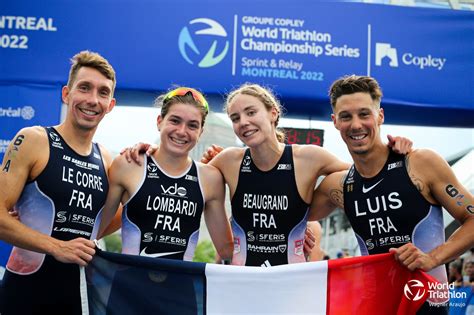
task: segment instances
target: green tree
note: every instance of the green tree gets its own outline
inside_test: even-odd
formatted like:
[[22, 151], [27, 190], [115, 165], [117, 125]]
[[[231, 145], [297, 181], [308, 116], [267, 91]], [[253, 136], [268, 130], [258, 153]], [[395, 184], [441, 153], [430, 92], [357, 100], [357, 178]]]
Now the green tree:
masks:
[[121, 253], [122, 248], [121, 235], [118, 233], [114, 233], [104, 237], [104, 241], [106, 246], [106, 250], [110, 252], [119, 253]]
[[216, 251], [213, 244], [210, 240], [204, 240], [199, 242], [196, 248], [195, 253], [193, 260], [193, 261], [198, 262], [215, 263]]

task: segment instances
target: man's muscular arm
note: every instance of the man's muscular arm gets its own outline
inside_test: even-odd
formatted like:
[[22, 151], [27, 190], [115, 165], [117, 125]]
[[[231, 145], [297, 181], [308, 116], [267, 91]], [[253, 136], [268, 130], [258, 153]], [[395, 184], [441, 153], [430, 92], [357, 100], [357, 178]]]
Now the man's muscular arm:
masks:
[[411, 270], [419, 268], [425, 271], [429, 271], [435, 267], [450, 261], [474, 246], [474, 213], [473, 208], [474, 202], [472, 194], [464, 187], [460, 184], [450, 167], [443, 158], [436, 153], [430, 150], [416, 150], [407, 157], [407, 168], [412, 181], [425, 198], [432, 203], [439, 204], [445, 208], [452, 216], [462, 224], [450, 237], [445, 243], [437, 247], [428, 253], [424, 253], [410, 243], [399, 248], [390, 250], [401, 263]]
[[308, 220], [313, 221], [320, 220], [328, 216], [332, 211], [338, 207], [343, 208], [344, 207], [343, 198], [343, 185], [347, 172], [347, 170], [338, 172], [327, 175], [314, 192], [310, 209]]
[[66, 263], [75, 263], [81, 265], [86, 265], [92, 258], [95, 253], [93, 242], [83, 238], [79, 238], [69, 241], [63, 241], [56, 239], [32, 229], [23, 224], [9, 215], [8, 211], [14, 207], [18, 200], [28, 180], [33, 180], [44, 168], [49, 157], [48, 140], [44, 129], [37, 127], [29, 127], [21, 130], [10, 144], [4, 158], [0, 173], [0, 239], [19, 247], [29, 250], [49, 254], [55, 257], [58, 261]]
[[[128, 163], [124, 156], [117, 156], [114, 160], [109, 170], [109, 189], [106, 201], [103, 209], [98, 236], [100, 238], [112, 232], [115, 227], [120, 227], [121, 223], [121, 212], [122, 208], [120, 205], [125, 189], [123, 184], [126, 179], [127, 181], [127, 176], [130, 177], [129, 171], [133, 166], [133, 164]], [[119, 208], [118, 214], [116, 213]]]

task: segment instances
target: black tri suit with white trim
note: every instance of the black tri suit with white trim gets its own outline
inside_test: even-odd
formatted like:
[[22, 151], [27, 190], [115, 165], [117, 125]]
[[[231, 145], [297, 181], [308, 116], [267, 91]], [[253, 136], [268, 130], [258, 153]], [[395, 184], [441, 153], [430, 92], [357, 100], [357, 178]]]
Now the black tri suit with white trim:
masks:
[[[97, 220], [99, 210], [103, 207], [108, 190], [108, 181], [99, 146], [93, 142], [91, 154], [85, 156], [79, 155], [69, 146], [54, 128], [48, 127], [45, 131], [49, 140], [49, 159], [45, 168], [35, 180], [27, 182], [15, 208], [19, 213], [21, 222], [33, 229], [61, 240], [66, 241], [81, 237], [90, 239]], [[2, 314], [81, 314], [83, 308], [87, 309], [87, 303], [80, 299], [85, 297], [85, 282], [80, 281], [83, 276], [78, 265], [61, 263], [51, 256], [14, 247], [10, 256], [3, 281], [4, 297], [2, 303]]]
[[[148, 257], [192, 261], [199, 236], [199, 231], [202, 213], [204, 209], [205, 202], [199, 177], [199, 165], [193, 160], [188, 169], [178, 176], [172, 176], [166, 173], [153, 158], [145, 156], [142, 179], [136, 190], [125, 203], [122, 214], [122, 253]], [[128, 268], [115, 273], [107, 306], [122, 305], [120, 312], [126, 314], [135, 314], [139, 308], [139, 314], [172, 314], [176, 309], [176, 305], [172, 303], [162, 303], [158, 306], [155, 301], [148, 303], [147, 300], [158, 295], [145, 296], [141, 290], [128, 291], [126, 298], [132, 301], [141, 301], [139, 306], [133, 303], [123, 304], [124, 296], [121, 291], [122, 287], [133, 286], [153, 287], [164, 295], [197, 296], [193, 279], [184, 274], [162, 270], [149, 270], [145, 268]], [[197, 299], [187, 299], [179, 308], [179, 314], [188, 315], [198, 314], [200, 309]], [[107, 314], [112, 310], [107, 309]]]
[[234, 237], [233, 265], [261, 266], [265, 267], [305, 261], [303, 249], [305, 231], [307, 223], [308, 204], [302, 199], [298, 191], [296, 183], [292, 149], [292, 145], [287, 145], [278, 163], [270, 170], [264, 172], [257, 168], [253, 162], [249, 149], [246, 150], [241, 164], [237, 187], [231, 202], [232, 208], [232, 219], [231, 224]]
[[[362, 255], [387, 253], [391, 247], [396, 248], [410, 242], [426, 253], [445, 242], [445, 236], [442, 210], [440, 206], [429, 203], [418, 190], [410, 178], [406, 166], [405, 156], [390, 151], [388, 158], [382, 170], [375, 176], [371, 178], [365, 178], [360, 175], [354, 164], [350, 169], [344, 183], [344, 209], [355, 233]], [[440, 266], [428, 272], [442, 283], [447, 282], [447, 275], [444, 266]], [[443, 300], [432, 298], [433, 302], [439, 303]]]
[[143, 179], [137, 190], [125, 204], [122, 217], [122, 252], [128, 254], [192, 261], [199, 236], [200, 221], [205, 202], [200, 183], [197, 163], [193, 161], [188, 169], [182, 174], [178, 176], [171, 176], [165, 173], [152, 157], [146, 159], [143, 172]]

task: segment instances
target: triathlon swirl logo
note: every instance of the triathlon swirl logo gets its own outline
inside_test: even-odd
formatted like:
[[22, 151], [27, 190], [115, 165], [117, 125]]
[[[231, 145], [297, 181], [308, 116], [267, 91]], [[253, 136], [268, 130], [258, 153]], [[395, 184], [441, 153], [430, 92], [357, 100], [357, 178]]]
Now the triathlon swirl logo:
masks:
[[[198, 67], [203, 68], [208, 68], [216, 65], [222, 61], [228, 52], [229, 46], [229, 42], [227, 39], [227, 33], [223, 27], [217, 22], [211, 19], [205, 18], [198, 18], [189, 22], [189, 24], [181, 29], [178, 42], [179, 50], [183, 58], [190, 64], [197, 64]], [[204, 25], [203, 28], [199, 26]]]
[[251, 162], [251, 160], [250, 156], [245, 156], [243, 163], [244, 166], [250, 166]]
[[147, 166], [148, 171], [152, 173], [155, 173], [158, 169], [158, 167], [153, 163], [149, 163]]
[[405, 284], [404, 289], [404, 294], [407, 299], [411, 301], [417, 301], [423, 298], [425, 291], [424, 285], [421, 281], [417, 280], [410, 280]]
[[52, 141], [57, 142], [61, 141], [60, 140], [60, 137], [54, 132], [50, 132], [49, 135]]

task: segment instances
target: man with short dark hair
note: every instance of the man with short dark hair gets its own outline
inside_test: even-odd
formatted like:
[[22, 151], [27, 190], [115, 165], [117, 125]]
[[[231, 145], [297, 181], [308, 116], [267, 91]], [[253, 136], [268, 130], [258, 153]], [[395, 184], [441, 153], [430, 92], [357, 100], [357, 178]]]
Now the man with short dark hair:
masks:
[[[28, 127], [19, 131], [9, 146], [0, 170], [0, 239], [14, 245], [3, 281], [2, 314], [81, 314], [84, 307], [87, 311], [87, 303], [81, 300], [81, 295], [86, 293], [80, 279], [85, 279], [79, 266], [86, 266], [95, 253], [95, 244], [90, 238], [99, 211], [105, 202], [108, 189], [107, 170], [111, 162], [110, 154], [101, 146], [91, 141], [100, 122], [114, 107], [115, 71], [105, 58], [96, 53], [83, 51], [73, 57], [68, 84], [62, 88], [62, 99], [67, 108], [66, 120], [56, 127]], [[7, 214], [12, 208], [19, 212], [19, 221]]]
[[[436, 153], [427, 149], [417, 149], [406, 155], [395, 154], [381, 141], [380, 128], [384, 121], [384, 113], [380, 105], [382, 92], [376, 80], [370, 77], [353, 75], [341, 78], [333, 83], [330, 90], [330, 97], [333, 110], [332, 119], [353, 158], [354, 164], [349, 170], [331, 174], [325, 178], [314, 194], [311, 209], [310, 220], [318, 220], [326, 216], [337, 207], [343, 208], [350, 221], [363, 255], [393, 252], [396, 259], [411, 270], [418, 269], [429, 272], [444, 284], [447, 280], [446, 272], [443, 265], [457, 257], [474, 245], [474, 210], [472, 194], [460, 184], [446, 161]], [[444, 237], [444, 227], [441, 207], [445, 209], [463, 225], [445, 242]], [[442, 307], [429, 308], [426, 303], [421, 312], [432, 314], [445, 313], [446, 309]]]

